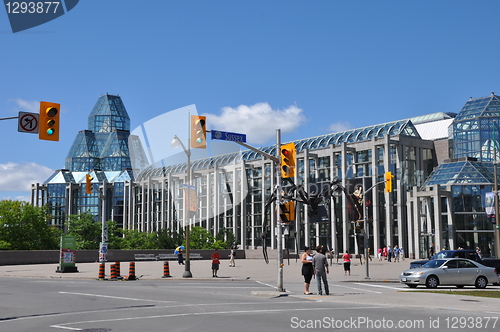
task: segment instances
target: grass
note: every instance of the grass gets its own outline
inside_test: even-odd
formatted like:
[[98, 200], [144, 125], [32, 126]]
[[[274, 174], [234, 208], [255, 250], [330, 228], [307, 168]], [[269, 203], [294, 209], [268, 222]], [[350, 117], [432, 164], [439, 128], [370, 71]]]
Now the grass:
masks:
[[438, 293], [442, 294], [459, 295], [472, 296], [481, 297], [496, 298], [500, 298], [500, 291], [496, 291], [474, 290], [453, 290], [445, 291], [447, 290], [429, 291], [422, 290], [416, 292], [420, 292]]

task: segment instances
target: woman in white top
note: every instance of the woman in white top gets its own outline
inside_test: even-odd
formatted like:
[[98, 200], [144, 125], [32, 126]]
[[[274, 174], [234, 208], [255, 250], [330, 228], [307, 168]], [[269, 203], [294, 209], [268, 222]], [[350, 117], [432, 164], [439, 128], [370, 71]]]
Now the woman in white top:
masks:
[[313, 258], [311, 255], [311, 251], [310, 247], [305, 247], [305, 251], [302, 255], [301, 260], [303, 264], [302, 267], [302, 274], [304, 277], [304, 294], [307, 295], [314, 294], [309, 292], [309, 290], [310, 282], [314, 273], [313, 267], [312, 264]]

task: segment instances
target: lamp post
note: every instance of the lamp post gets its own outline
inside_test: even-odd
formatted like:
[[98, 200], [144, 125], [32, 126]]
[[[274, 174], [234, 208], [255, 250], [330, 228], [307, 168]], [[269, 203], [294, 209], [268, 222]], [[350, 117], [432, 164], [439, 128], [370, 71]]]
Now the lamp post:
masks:
[[185, 195], [187, 201], [184, 208], [184, 221], [185, 229], [186, 245], [186, 249], [185, 270], [183, 274], [183, 278], [191, 278], [192, 274], [190, 268], [190, 260], [189, 256], [190, 250], [190, 240], [189, 236], [190, 228], [190, 222], [189, 224], [190, 215], [188, 210], [190, 205], [190, 197], [189, 188], [191, 181], [191, 167], [190, 163], [191, 156], [190, 145], [188, 141], [188, 150], [184, 145], [180, 139], [174, 134], [174, 138], [171, 143], [171, 147], [175, 149], [181, 146], [187, 156], [187, 181], [188, 189]]

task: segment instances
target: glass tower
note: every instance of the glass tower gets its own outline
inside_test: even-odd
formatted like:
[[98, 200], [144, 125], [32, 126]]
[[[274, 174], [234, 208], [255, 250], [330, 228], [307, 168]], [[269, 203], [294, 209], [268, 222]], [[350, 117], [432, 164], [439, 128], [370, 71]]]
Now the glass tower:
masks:
[[469, 157], [475, 158], [479, 161], [493, 161], [495, 158], [494, 150], [499, 148], [494, 144], [498, 139], [498, 126], [500, 119], [500, 97], [492, 93], [490, 96], [467, 101], [453, 122], [453, 142], [452, 149], [454, 158]]
[[128, 139], [130, 134], [130, 119], [121, 98], [118, 96], [106, 94], [99, 97], [88, 119], [88, 130], [83, 130], [78, 133], [66, 158], [66, 169], [75, 172], [87, 171], [93, 169], [98, 169], [104, 171], [120, 171], [124, 169], [132, 168], [128, 143]]

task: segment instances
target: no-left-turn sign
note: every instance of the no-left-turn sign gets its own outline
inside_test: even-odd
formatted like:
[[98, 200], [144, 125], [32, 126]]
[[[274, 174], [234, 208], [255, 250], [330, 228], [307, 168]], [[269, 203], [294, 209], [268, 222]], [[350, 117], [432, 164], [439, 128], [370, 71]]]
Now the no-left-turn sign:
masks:
[[39, 126], [39, 114], [37, 113], [19, 112], [19, 116], [18, 129], [19, 132], [33, 133], [38, 134]]

